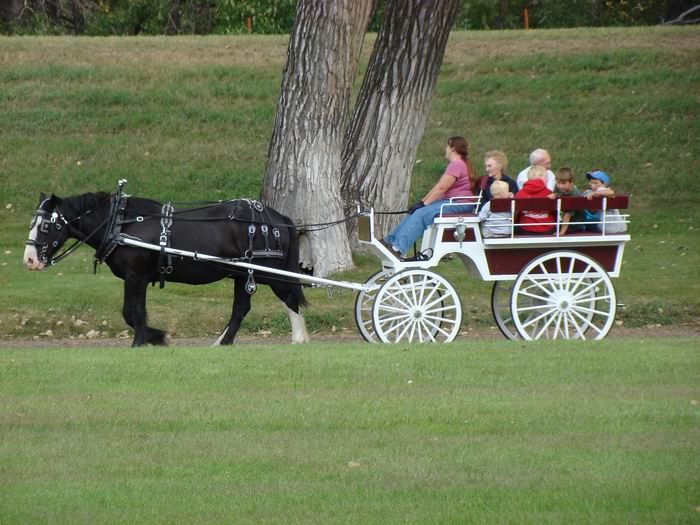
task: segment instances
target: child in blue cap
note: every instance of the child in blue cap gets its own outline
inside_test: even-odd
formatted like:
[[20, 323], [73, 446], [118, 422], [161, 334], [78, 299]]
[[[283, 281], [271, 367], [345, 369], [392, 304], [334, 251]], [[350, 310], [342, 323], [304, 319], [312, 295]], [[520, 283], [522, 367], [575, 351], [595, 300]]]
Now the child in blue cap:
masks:
[[[606, 173], [600, 170], [594, 170], [587, 173], [586, 176], [589, 181], [589, 190], [584, 191], [583, 195], [589, 200], [605, 197], [609, 198], [615, 196], [614, 190], [609, 187], [610, 178]], [[626, 231], [626, 224], [624, 220], [617, 209], [606, 210], [605, 219], [605, 234], [621, 233]], [[584, 210], [585, 220], [594, 224], [587, 225], [586, 229], [589, 231], [602, 232], [602, 220], [601, 211], [594, 211]]]

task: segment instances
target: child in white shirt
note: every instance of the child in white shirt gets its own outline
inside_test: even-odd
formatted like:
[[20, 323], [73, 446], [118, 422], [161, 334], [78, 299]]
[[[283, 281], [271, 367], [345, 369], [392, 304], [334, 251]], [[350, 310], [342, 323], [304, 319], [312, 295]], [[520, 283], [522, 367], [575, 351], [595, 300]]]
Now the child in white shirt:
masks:
[[[479, 213], [479, 217], [481, 225], [481, 231], [484, 238], [504, 237], [511, 235], [512, 217], [511, 211], [505, 212], [491, 212], [490, 207], [492, 201], [490, 199], [482, 208]], [[507, 183], [499, 180], [493, 182], [490, 188], [491, 199], [507, 198], [512, 197]]]

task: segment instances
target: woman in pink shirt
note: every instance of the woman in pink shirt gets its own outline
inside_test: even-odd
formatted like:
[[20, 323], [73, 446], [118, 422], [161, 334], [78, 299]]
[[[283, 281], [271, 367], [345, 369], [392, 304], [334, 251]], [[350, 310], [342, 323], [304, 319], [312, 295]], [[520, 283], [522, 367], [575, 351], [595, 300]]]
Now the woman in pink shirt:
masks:
[[[447, 142], [445, 149], [445, 156], [449, 163], [444, 173], [430, 191], [419, 201], [408, 210], [408, 215], [384, 238], [383, 243], [404, 258], [410, 248], [439, 213], [442, 205], [449, 202], [449, 198], [472, 196], [475, 185], [475, 174], [468, 156], [468, 142], [462, 137], [451, 137]], [[473, 204], [448, 208], [450, 212], [472, 212], [474, 208]]]

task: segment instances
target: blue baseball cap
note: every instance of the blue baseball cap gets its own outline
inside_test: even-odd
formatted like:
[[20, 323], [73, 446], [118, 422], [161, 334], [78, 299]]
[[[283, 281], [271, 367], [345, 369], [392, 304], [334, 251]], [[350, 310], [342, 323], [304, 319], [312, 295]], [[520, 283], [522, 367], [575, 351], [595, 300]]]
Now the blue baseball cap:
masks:
[[605, 172], [597, 170], [599, 171], [594, 171], [586, 173], [586, 177], [590, 180], [591, 179], [595, 179], [599, 180], [605, 184], [609, 184], [609, 178], [608, 176]]

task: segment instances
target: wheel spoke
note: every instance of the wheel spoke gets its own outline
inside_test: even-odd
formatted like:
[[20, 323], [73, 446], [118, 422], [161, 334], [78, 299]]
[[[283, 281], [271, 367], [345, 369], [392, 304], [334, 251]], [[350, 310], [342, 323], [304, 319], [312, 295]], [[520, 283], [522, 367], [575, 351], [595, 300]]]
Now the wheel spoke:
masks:
[[420, 291], [418, 299], [416, 304], [424, 304], [424, 299], [426, 288], [428, 281], [427, 279], [423, 279], [421, 283]]
[[411, 310], [411, 306], [407, 304], [397, 297], [392, 291], [388, 290], [387, 291], [387, 296], [397, 302], [401, 305], [407, 310]]
[[395, 342], [396, 343], [397, 343], [403, 338], [406, 333], [411, 327], [413, 323], [409, 320], [402, 332], [396, 337]]
[[426, 322], [422, 320], [421, 320], [420, 324], [422, 325], [431, 342], [436, 342], [436, 340], [432, 333], [432, 332], [428, 327]]
[[399, 322], [394, 322], [386, 320], [381, 319], [380, 322], [381, 327], [382, 327], [389, 322], [389, 328], [386, 330], [384, 330], [385, 336], [392, 332], [396, 330], [405, 324], [411, 321], [407, 318]]
[[416, 329], [417, 323], [414, 321], [411, 325], [410, 333], [408, 336], [408, 343], [413, 342], [415, 331], [416, 333]]
[[407, 315], [407, 310], [406, 309], [393, 306], [383, 306], [382, 309], [384, 311], [396, 313], [403, 313]]
[[583, 341], [584, 339], [585, 341], [585, 331], [581, 329], [581, 326], [575, 321], [574, 316], [569, 314], [568, 318], [574, 326], [577, 332]]
[[562, 319], [565, 313], [566, 312], [559, 312], [556, 324], [552, 335], [552, 339], [556, 339], [558, 334], [560, 330]]
[[429, 315], [425, 315], [424, 318], [428, 319], [432, 319], [439, 322], [448, 322], [454, 325], [457, 321], [453, 319]]
[[454, 310], [458, 307], [455, 305], [449, 305], [440, 308], [427, 310], [424, 312], [427, 314], [432, 314], [450, 310]]
[[445, 298], [449, 296], [449, 293], [445, 289], [445, 293], [436, 299], [432, 301], [428, 304], [424, 305], [424, 308], [428, 309], [437, 304], [442, 302], [446, 299]]
[[446, 337], [448, 338], [450, 337], [448, 333], [444, 331], [441, 327], [432, 322], [427, 319], [425, 319], [425, 323], [429, 324], [431, 326], [436, 330], [441, 333]]
[[379, 318], [383, 322], [391, 322], [396, 321], [400, 319], [409, 319], [409, 321], [411, 317], [404, 311], [402, 311], [401, 315], [389, 316], [383, 315]]
[[425, 304], [429, 302], [432, 298], [438, 291], [440, 287], [439, 288], [439, 283], [437, 283], [429, 289], [429, 294], [428, 292], [427, 296], [422, 299], [421, 304]]
[[591, 270], [592, 267], [589, 265], [587, 265], [584, 271], [579, 278], [574, 286], [570, 291], [571, 293], [575, 295], [578, 288], [581, 284], [586, 278], [586, 277]]
[[423, 338], [422, 324], [419, 322], [417, 322], [413, 324], [415, 324], [418, 337], [420, 343], [424, 343]]
[[544, 266], [542, 262], [540, 262], [538, 266], [540, 267], [542, 273], [545, 277], [550, 285], [551, 291], [555, 291], [558, 289], [555, 282], [552, 279], [550, 274]]
[[548, 297], [544, 297], [533, 294], [530, 293], [522, 290], [520, 290], [519, 292], [518, 290], [518, 295], [522, 295], [531, 298], [542, 301], [548, 303], [552, 302], [551, 301]]
[[605, 312], [581, 306], [572, 306], [572, 309], [576, 311], [582, 311], [588, 313], [600, 315], [606, 317], [610, 316], [610, 312]]
[[563, 312], [564, 324], [564, 331], [565, 339], [570, 340], [569, 325], [568, 319], [569, 321], [569, 316], [567, 312]]
[[571, 301], [572, 306], [573, 305], [583, 303], [588, 303], [606, 300], [610, 300], [612, 297], [612, 295], [607, 295], [603, 296], [597, 296], [585, 298], [580, 299]]
[[541, 329], [535, 338], [535, 339], [539, 339], [546, 330], [551, 324], [554, 320], [557, 315], [552, 315], [547, 321]]
[[405, 299], [407, 304], [411, 306], [415, 306], [415, 303], [412, 303], [411, 299], [407, 293], [406, 292], [406, 286], [408, 285], [400, 285], [399, 284], [398, 289], [401, 293]]
[[517, 312], [531, 311], [534, 310], [540, 310], [544, 308], [550, 308], [553, 306], [550, 304], [543, 304], [541, 305], [536, 305], [524, 307], [519, 307], [517, 308]]
[[417, 301], [416, 292], [416, 288], [413, 274], [409, 274], [408, 276], [410, 284], [410, 290], [413, 302], [412, 304], [414, 305], [418, 304]]
[[[537, 287], [541, 289], [545, 294], [550, 295], [555, 290], [549, 289], [548, 289], [542, 285], [539, 281], [528, 275], [527, 277], [528, 281], [529, 282], [533, 284], [535, 286], [529, 286], [528, 289], [535, 287]], [[523, 292], [521, 290], [519, 293]]]
[[524, 328], [531, 325], [532, 324], [537, 322], [541, 319], [554, 312], [556, 308], [551, 308], [551, 309], [541, 314], [534, 318], [529, 319], [526, 323], [522, 323]]
[[596, 281], [589, 284], [584, 288], [577, 293], [576, 292], [575, 297], [579, 297], [591, 290], [600, 284], [605, 282], [605, 278], [600, 277], [597, 281]]
[[600, 335], [603, 331], [595, 325], [595, 324], [591, 322], [575, 310], [571, 310], [571, 313], [575, 315], [589, 327], [595, 329]]

